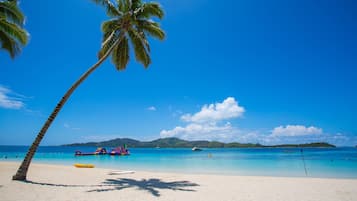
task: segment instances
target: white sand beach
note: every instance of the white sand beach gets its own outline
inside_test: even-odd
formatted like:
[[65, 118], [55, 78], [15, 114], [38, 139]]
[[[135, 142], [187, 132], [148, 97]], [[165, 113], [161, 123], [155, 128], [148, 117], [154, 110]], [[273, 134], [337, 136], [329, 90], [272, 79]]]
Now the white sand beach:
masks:
[[14, 162], [0, 162], [0, 201], [7, 201], [109, 201], [113, 200], [132, 201], [149, 201], [153, 200], [178, 201], [288, 201], [352, 201], [357, 199], [357, 179], [304, 178], [245, 176], [207, 175], [147, 172], [129, 172], [125, 170], [115, 170], [95, 168], [91, 169], [81, 169], [70, 166], [49, 165], [41, 164], [32, 164], [29, 171], [27, 182], [12, 181], [11, 178], [20, 163]]

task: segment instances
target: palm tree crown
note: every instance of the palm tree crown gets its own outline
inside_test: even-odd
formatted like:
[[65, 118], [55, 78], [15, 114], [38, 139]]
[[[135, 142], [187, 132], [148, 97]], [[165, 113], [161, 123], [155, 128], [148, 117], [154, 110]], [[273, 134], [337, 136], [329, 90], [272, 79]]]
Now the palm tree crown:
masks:
[[13, 58], [20, 53], [23, 46], [27, 44], [28, 40], [28, 34], [23, 28], [24, 23], [25, 19], [24, 16], [18, 7], [17, 0], [6, 0], [4, 1], [0, 0], [0, 49], [3, 49], [9, 52], [11, 57]]
[[144, 65], [145, 69], [151, 63], [150, 54], [150, 47], [146, 36], [151, 36], [160, 40], [165, 39], [165, 33], [160, 27], [159, 23], [153, 21], [150, 17], [156, 17], [162, 20], [164, 13], [159, 4], [155, 2], [151, 2], [145, 3], [140, 0], [118, 0], [114, 2], [107, 0], [92, 0], [96, 3], [105, 7], [107, 14], [111, 19], [102, 23], [102, 27], [103, 35], [102, 46], [98, 54], [99, 59], [102, 58], [109, 50], [111, 55], [113, 63], [118, 70], [122, 70], [126, 68], [129, 60], [129, 41], [130, 41], [135, 53], [136, 60]]

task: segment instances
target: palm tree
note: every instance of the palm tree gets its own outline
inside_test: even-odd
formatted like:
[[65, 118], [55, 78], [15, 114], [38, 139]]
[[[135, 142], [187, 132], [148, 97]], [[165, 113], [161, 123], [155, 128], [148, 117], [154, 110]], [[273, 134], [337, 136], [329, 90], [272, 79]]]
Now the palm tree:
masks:
[[96, 70], [105, 59], [111, 56], [113, 63], [118, 70], [124, 70], [128, 64], [129, 58], [129, 41], [130, 41], [134, 49], [136, 60], [141, 63], [147, 68], [151, 62], [150, 55], [150, 48], [147, 40], [147, 36], [151, 36], [158, 39], [163, 40], [165, 36], [165, 34], [158, 23], [151, 20], [151, 17], [156, 17], [162, 19], [164, 14], [160, 4], [153, 2], [145, 3], [140, 0], [118, 0], [115, 2], [108, 0], [92, 0], [97, 4], [103, 6], [106, 10], [107, 15], [112, 18], [102, 24], [103, 38], [102, 46], [98, 54], [98, 61], [83, 74], [70, 88], [59, 102], [43, 126], [27, 153], [22, 163], [17, 172], [13, 177], [13, 180], [26, 180], [27, 171], [31, 161], [39, 145], [47, 130], [67, 100], [74, 91], [94, 70]]
[[25, 19], [24, 16], [18, 6], [17, 0], [6, 0], [4, 1], [0, 0], [0, 49], [4, 49], [10, 53], [11, 58], [13, 58], [21, 52], [22, 47], [26, 45], [28, 41], [28, 33], [23, 28], [24, 23]]

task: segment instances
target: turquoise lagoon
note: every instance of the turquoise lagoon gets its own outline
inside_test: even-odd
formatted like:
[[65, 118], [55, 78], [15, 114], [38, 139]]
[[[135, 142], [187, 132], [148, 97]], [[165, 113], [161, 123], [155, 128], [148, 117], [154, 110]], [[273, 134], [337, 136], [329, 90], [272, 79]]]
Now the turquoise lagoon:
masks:
[[[139, 170], [152, 171], [209, 174], [244, 175], [269, 176], [317, 177], [346, 178], [357, 178], [357, 148], [306, 148], [302, 149], [296, 148], [231, 148], [205, 149], [199, 152], [194, 152], [190, 149], [184, 148], [130, 148], [131, 156], [111, 156], [107, 155], [95, 156], [74, 156], [74, 152], [77, 150], [84, 152], [93, 152], [97, 147], [73, 147], [51, 146], [44, 146], [39, 148], [33, 162], [38, 163], [72, 165], [75, 163], [90, 163], [96, 165], [96, 167], [125, 170]], [[28, 147], [24, 146], [0, 146], [0, 161], [21, 161], [25, 155]]]

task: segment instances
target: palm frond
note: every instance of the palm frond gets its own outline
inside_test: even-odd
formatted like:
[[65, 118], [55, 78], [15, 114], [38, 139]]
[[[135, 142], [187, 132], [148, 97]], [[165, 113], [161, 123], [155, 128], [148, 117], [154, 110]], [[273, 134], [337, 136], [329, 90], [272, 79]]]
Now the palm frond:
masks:
[[5, 33], [0, 30], [0, 49], [3, 49], [9, 52], [11, 58], [13, 58], [21, 52], [21, 48], [17, 42]]
[[144, 38], [143, 37], [143, 33], [139, 33], [137, 30], [131, 29], [129, 31], [128, 29], [128, 34], [132, 42], [134, 49], [136, 60], [144, 65], [145, 68], [147, 68], [151, 62], [151, 59], [148, 53], [149, 49], [149, 45], [146, 39]]
[[25, 18], [18, 6], [16, 0], [12, 0], [14, 1], [6, 1], [0, 2], [0, 17], [4, 18], [20, 26], [24, 26], [23, 25]]
[[108, 20], [102, 23], [101, 28], [102, 32], [107, 33], [107, 32], [111, 32], [118, 29], [119, 28], [120, 28], [121, 23], [121, 19], [110, 19], [112, 20]]
[[108, 52], [112, 45], [113, 46], [115, 42], [115, 41], [119, 39], [119, 35], [121, 35], [114, 31], [110, 33], [109, 32], [104, 34], [103, 41], [101, 47], [101, 48], [98, 53], [98, 59], [100, 59]]
[[0, 19], [0, 31], [4, 32], [5, 33], [10, 37], [17, 41], [22, 45], [26, 45], [28, 41], [28, 36], [27, 32], [16, 24], [9, 22], [3, 19]]
[[160, 4], [155, 2], [151, 2], [143, 4], [142, 5], [142, 6], [136, 10], [135, 11], [137, 18], [144, 18], [157, 17], [160, 19], [162, 19], [164, 17], [164, 13], [163, 9], [162, 9]]
[[132, 5], [132, 0], [124, 0], [125, 2], [126, 7], [126, 11], [131, 11]]
[[147, 34], [160, 40], [163, 40], [165, 37], [165, 33], [160, 27], [159, 23], [153, 22], [154, 21], [144, 20], [139, 20], [138, 19], [137, 24], [138, 29], [140, 29], [144, 30]]
[[118, 9], [122, 12], [124, 13], [129, 11], [128, 3], [127, 1], [129, 0], [117, 0], [118, 5]]
[[135, 11], [136, 9], [141, 7], [142, 3], [143, 4], [141, 0], [132, 0], [131, 9], [131, 10]]
[[18, 7], [17, 0], [10, 1], [0, 1], [0, 43], [1, 47], [0, 48], [5, 50], [10, 53], [11, 59], [21, 52], [22, 46], [26, 45], [28, 41], [28, 33], [22, 28], [24, 23], [25, 18], [21, 11]]
[[120, 42], [114, 49], [112, 53], [112, 61], [117, 69], [118, 70], [124, 70], [126, 67], [129, 61], [129, 45], [128, 40], [125, 36]]

